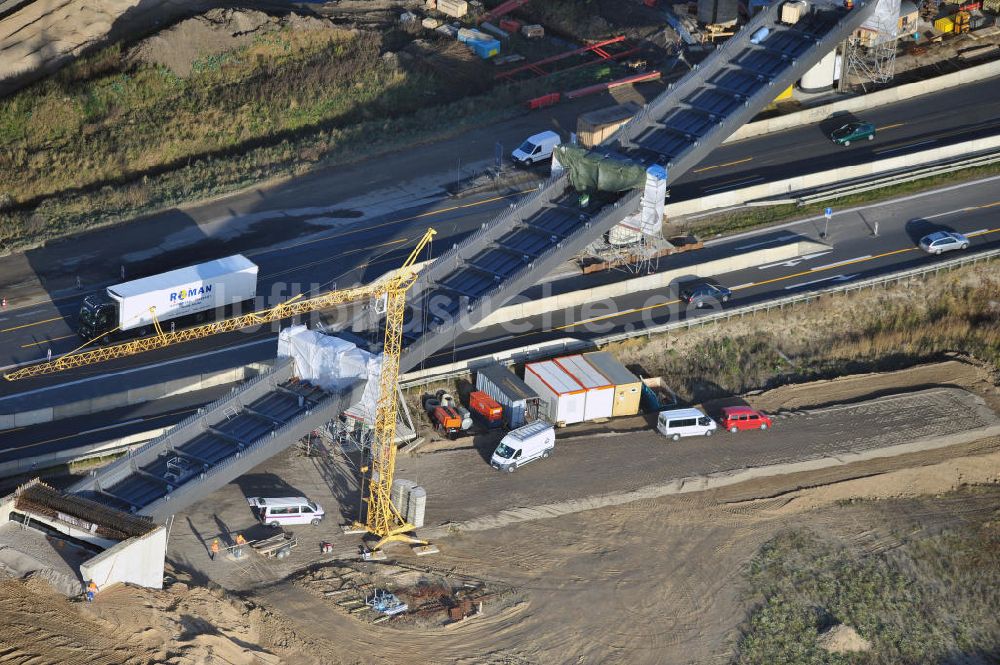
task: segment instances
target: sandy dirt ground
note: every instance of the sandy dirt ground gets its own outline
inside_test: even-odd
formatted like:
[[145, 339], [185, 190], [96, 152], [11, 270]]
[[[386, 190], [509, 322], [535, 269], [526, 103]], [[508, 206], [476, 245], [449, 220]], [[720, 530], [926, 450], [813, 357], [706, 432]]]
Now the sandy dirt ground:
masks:
[[[100, 593], [94, 605], [69, 601], [38, 580], [4, 582], [0, 590], [0, 617], [7, 629], [0, 635], [0, 663], [349, 663], [420, 662], [487, 663], [729, 663], [747, 604], [740, 591], [742, 569], [762, 544], [783, 529], [807, 524], [814, 530], [876, 550], [893, 545], [892, 524], [902, 519], [938, 526], [955, 523], [971, 513], [995, 512], [1000, 498], [1000, 440], [995, 439], [958, 452], [976, 454], [930, 463], [950, 451], [935, 451], [878, 463], [903, 467], [855, 469], [853, 473], [877, 474], [805, 489], [793, 489], [810, 483], [808, 476], [757, 481], [722, 490], [654, 500], [571, 515], [558, 520], [531, 522], [452, 538], [431, 565], [436, 569], [505, 584], [516, 590], [516, 598], [499, 609], [486, 604], [483, 616], [448, 628], [435, 626], [401, 629], [391, 624], [373, 626], [289, 581], [256, 591], [250, 601], [233, 599], [217, 591], [174, 581], [163, 591], [118, 587]], [[940, 496], [943, 492], [978, 483], [993, 483], [995, 488], [975, 493]], [[845, 496], [882, 501], [844, 503]], [[937, 499], [906, 499], [930, 494]]]
[[54, 71], [73, 58], [89, 49], [111, 40], [146, 30], [183, 14], [195, 13], [209, 4], [183, 2], [176, 0], [34, 0], [23, 8], [0, 19], [0, 94], [5, 94], [20, 87], [25, 82]]
[[[295, 553], [247, 589], [225, 591], [207, 580], [233, 564], [176, 555], [196, 549], [179, 518], [171, 539], [171, 559], [181, 567], [172, 571], [162, 592], [121, 586], [102, 591], [94, 604], [69, 601], [41, 579], [4, 581], [0, 593], [0, 663], [330, 663], [441, 662], [471, 664], [616, 663], [732, 663], [736, 641], [752, 601], [743, 596], [743, 572], [760, 546], [784, 530], [806, 526], [821, 537], [875, 553], [894, 547], [905, 534], [961, 525], [971, 517], [1000, 519], [1000, 435], [925, 450], [756, 479], [715, 489], [647, 498], [506, 522], [504, 527], [440, 532], [441, 554], [425, 559], [404, 556], [397, 562], [363, 564]], [[371, 580], [461, 578], [504, 592], [485, 599], [482, 615], [447, 627], [442, 618], [420, 622], [393, 620], [374, 626], [372, 612], [346, 610], [342, 596], [324, 593], [327, 581], [351, 575]], [[955, 361], [888, 375], [849, 378], [807, 386], [786, 387], [750, 398], [757, 404], [779, 405], [787, 409], [835, 409], [878, 392], [883, 397], [913, 386], [932, 391], [974, 388], [979, 397], [995, 396], [993, 383], [975, 366]], [[280, 488], [283, 475], [314, 460], [293, 453], [271, 468], [273, 475], [260, 474], [243, 482]], [[219, 529], [225, 526], [206, 524], [194, 513], [190, 525]], [[295, 489], [319, 493], [322, 480]], [[451, 461], [445, 453], [423, 456]]]

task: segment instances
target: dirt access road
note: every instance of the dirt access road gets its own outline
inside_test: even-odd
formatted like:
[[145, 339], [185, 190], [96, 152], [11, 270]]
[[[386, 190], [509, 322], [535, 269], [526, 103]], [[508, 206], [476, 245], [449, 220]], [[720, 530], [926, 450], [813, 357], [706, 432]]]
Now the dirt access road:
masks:
[[[874, 553], [899, 544], [898, 534], [953, 527], [978, 519], [996, 518], [1000, 497], [1000, 438], [986, 441], [791, 476], [749, 482], [715, 491], [668, 497], [524, 524], [449, 538], [442, 553], [427, 564], [482, 579], [498, 580], [515, 588], [517, 596], [505, 609], [494, 612], [488, 604], [482, 617], [451, 628], [398, 628], [390, 624], [374, 626], [342, 611], [328, 599], [318, 598], [299, 585], [285, 582], [258, 590], [250, 600], [242, 600], [183, 581], [169, 580], [165, 591], [118, 587], [100, 593], [94, 605], [69, 602], [40, 580], [0, 582], [0, 663], [121, 664], [341, 664], [407, 662], [516, 665], [559, 663], [728, 663], [749, 603], [741, 594], [743, 569], [761, 545], [783, 530], [806, 525], [827, 539]], [[993, 483], [992, 487], [972, 493], [942, 494], [966, 484]], [[845, 497], [892, 500], [844, 503]]]
[[[9, 628], [0, 635], [0, 663], [330, 663], [441, 662], [474, 664], [611, 663], [729, 663], [750, 601], [742, 595], [743, 571], [762, 544], [786, 529], [805, 526], [829, 541], [872, 553], [898, 546], [902, 536], [1000, 517], [1000, 435], [955, 445], [747, 481], [717, 489], [646, 498], [601, 506], [580, 504], [572, 511], [509, 521], [503, 529], [461, 530], [440, 537], [441, 554], [424, 560], [402, 555], [400, 561], [511, 588], [505, 602], [485, 605], [484, 616], [448, 628], [435, 624], [371, 623], [285, 576], [342, 564], [312, 550], [327, 527], [297, 530], [304, 543], [287, 559], [240, 572], [231, 560], [208, 561], [191, 529], [204, 538], [237, 526], [246, 505], [239, 487], [231, 484], [173, 523], [169, 557], [192, 570], [163, 592], [117, 587], [101, 593], [95, 605], [72, 604], [46, 590], [43, 582], [10, 582], [0, 593], [0, 620]], [[898, 422], [888, 421], [886, 405], [909, 399], [915, 414], [940, 423], [942, 408], [927, 410], [926, 394], [961, 411], [956, 418], [989, 417], [1000, 396], [988, 372], [955, 361], [888, 375], [875, 375], [783, 388], [752, 398], [752, 402], [813, 411], [830, 424], [850, 413], [864, 416], [854, 422], [869, 436], [895, 442]], [[242, 479], [243, 489], [301, 490], [336, 510], [317, 460], [292, 453]], [[473, 450], [401, 459], [401, 468], [440, 467], [453, 486], [431, 489], [429, 506], [451, 497], [456, 513], [492, 498], [463, 475], [463, 466], [477, 461]], [[610, 474], [591, 479], [589, 467], [552, 489], [553, 473], [534, 478], [542, 493], [519, 505], [532, 506], [555, 490], [584, 498], [607, 486]], [[481, 459], [472, 468], [479, 478], [527, 482], [530, 466], [511, 476], [492, 473]], [[200, 587], [210, 578], [245, 590], [242, 599]], [[595, 453], [634, 435], [578, 444], [578, 450]], [[789, 434], [807, 414], [784, 419], [771, 435]], [[569, 463], [572, 446], [544, 464]], [[981, 484], [985, 490], [940, 495], [965, 486]], [[749, 435], [731, 440], [759, 446]], [[389, 570], [384, 564], [367, 564], [373, 572]], [[722, 434], [707, 443], [722, 446]]]
[[[662, 496], [704, 490], [759, 477], [785, 475], [812, 469], [832, 468], [868, 458], [960, 444], [999, 433], [992, 382], [983, 371], [972, 365], [952, 361], [921, 370], [882, 376], [867, 376], [783, 389], [780, 400], [768, 393], [748, 399], [753, 405], [764, 404], [778, 416], [773, 430], [691, 438], [672, 443], [652, 430], [644, 418], [617, 419], [607, 425], [560, 429], [555, 456], [506, 475], [490, 468], [486, 460], [495, 442], [487, 438], [476, 448], [398, 457], [397, 477], [418, 481], [428, 492], [426, 523], [420, 534], [432, 539], [446, 538], [460, 531], [490, 530], [525, 521], [541, 521], [599, 508], [653, 500]], [[169, 556], [180, 565], [199, 571], [227, 589], [244, 590], [282, 579], [308, 565], [356, 554], [359, 540], [341, 533], [339, 525], [355, 518], [358, 508], [356, 473], [341, 454], [305, 457], [296, 450], [269, 460], [174, 520]], [[290, 558], [250, 571], [243, 565], [211, 565], [205, 544], [216, 537], [230, 543], [238, 530], [263, 535], [249, 510], [246, 496], [308, 496], [325, 507], [328, 517], [319, 527], [295, 529], [300, 546]], [[335, 555], [319, 554], [320, 541], [332, 542]], [[792, 410], [781, 411], [780, 403], [787, 403]], [[834, 405], [823, 394], [834, 396]]]

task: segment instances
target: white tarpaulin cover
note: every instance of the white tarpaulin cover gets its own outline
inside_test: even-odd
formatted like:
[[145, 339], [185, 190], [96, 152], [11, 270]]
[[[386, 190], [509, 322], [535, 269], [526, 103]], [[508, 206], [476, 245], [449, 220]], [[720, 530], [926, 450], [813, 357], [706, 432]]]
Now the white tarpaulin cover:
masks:
[[381, 368], [381, 358], [359, 348], [354, 344], [338, 337], [310, 330], [304, 324], [283, 329], [279, 334], [277, 356], [293, 358], [297, 377], [331, 392], [337, 392], [350, 387], [363, 380], [367, 380], [361, 404], [368, 412], [375, 413], [379, 388], [378, 380]]

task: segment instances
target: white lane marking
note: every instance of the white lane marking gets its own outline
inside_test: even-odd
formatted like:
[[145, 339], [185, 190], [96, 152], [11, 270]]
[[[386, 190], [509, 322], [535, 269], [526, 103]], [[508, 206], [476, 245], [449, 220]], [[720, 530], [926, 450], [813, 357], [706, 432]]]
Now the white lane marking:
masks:
[[731, 287], [731, 290], [737, 290], [751, 287], [755, 285], [755, 282], [750, 282], [736, 286]]
[[77, 432], [76, 436], [99, 432], [126, 426], [144, 421], [144, 418], [135, 418], [130, 420], [114, 424]]
[[852, 259], [848, 259], [820, 266], [817, 266], [810, 269], [812, 271], [817, 271], [829, 269], [856, 262], [862, 261], [871, 258], [871, 255], [864, 255], [866, 256], [857, 257]]
[[973, 237], [981, 235], [988, 233], [991, 229], [982, 229], [968, 233], [965, 233], [966, 237]]
[[787, 234], [764, 241], [740, 246], [733, 248], [736, 250], [744, 250], [783, 241], [799, 238], [800, 236], [796, 234]]
[[739, 187], [764, 180], [763, 176], [758, 176], [751, 178], [723, 184], [713, 187], [703, 189], [703, 193], [711, 193]]
[[[929, 197], [938, 197], [946, 193], [974, 187], [980, 187], [988, 183], [1000, 181], [1000, 175], [981, 179], [915, 193], [885, 201], [861, 205], [839, 211], [838, 216], [892, 205], [896, 205]], [[710, 239], [705, 241], [705, 246], [713, 246], [746, 238], [758, 237], [762, 234], [813, 223], [824, 220], [824, 216], [820, 214], [814, 216], [782, 223], [762, 229], [751, 230], [730, 236]], [[968, 212], [970, 208], [966, 207], [961, 209], [937, 215], [954, 214], [958, 212]], [[689, 219], [697, 219], [713, 213], [702, 214], [689, 216]], [[924, 219], [932, 218], [928, 216], [920, 216]]]
[[908, 149], [919, 146], [937, 142], [937, 139], [929, 139], [923, 141], [887, 149], [872, 151], [876, 154], [886, 154]]
[[[29, 395], [37, 394], [74, 385], [82, 384], [98, 380], [105, 379], [110, 376], [119, 376], [139, 372], [206, 357], [222, 353], [227, 353], [261, 344], [276, 344], [276, 336], [269, 338], [255, 341], [240, 345], [228, 347], [195, 355], [178, 358], [150, 365], [147, 365], [64, 383], [0, 397], [0, 402], [7, 400], [19, 399]], [[40, 362], [36, 360], [20, 364], [23, 365]], [[8, 367], [2, 368], [0, 370], [6, 370], [20, 365], [13, 365]]]
[[798, 288], [828, 281], [839, 281], [837, 282], [847, 281], [859, 275], [857, 274], [853, 274], [849, 275], [837, 275], [823, 278], [807, 282], [790, 285], [783, 287], [787, 290]]
[[20, 318], [29, 316], [33, 316], [41, 313], [41, 310], [34, 310], [32, 311], [23, 313], [19, 313], [15, 315], [16, 318]]
[[785, 261], [758, 266], [758, 269], [767, 269], [777, 267], [793, 267], [805, 261], [825, 255], [831, 252], [827, 251], [801, 256]]

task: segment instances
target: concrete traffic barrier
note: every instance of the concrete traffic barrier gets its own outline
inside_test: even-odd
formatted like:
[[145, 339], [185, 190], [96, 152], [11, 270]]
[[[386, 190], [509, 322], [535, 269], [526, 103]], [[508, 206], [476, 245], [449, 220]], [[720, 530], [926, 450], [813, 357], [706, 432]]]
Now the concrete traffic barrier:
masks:
[[473, 330], [480, 329], [506, 321], [520, 320], [550, 312], [559, 311], [607, 300], [629, 294], [666, 289], [675, 280], [682, 277], [710, 277], [772, 262], [777, 262], [828, 249], [827, 245], [811, 240], [803, 239], [798, 241], [742, 253], [731, 256], [654, 274], [600, 286], [508, 305], [500, 308], [474, 326]]
[[776, 197], [788, 197], [789, 193], [807, 190], [832, 184], [848, 182], [880, 174], [976, 153], [1000, 148], [1000, 135], [997, 135], [883, 159], [750, 186], [738, 189], [667, 204], [664, 212], [668, 219], [742, 205], [748, 201], [760, 200]]
[[838, 112], [863, 112], [873, 108], [903, 101], [909, 101], [917, 97], [964, 85], [996, 76], [1000, 76], [1000, 61], [993, 61], [956, 72], [926, 80], [894, 87], [869, 94], [856, 96], [836, 102], [768, 119], [745, 124], [724, 141], [723, 144], [783, 131], [800, 126], [815, 124]]
[[88, 415], [117, 408], [142, 404], [153, 400], [217, 386], [233, 384], [253, 378], [269, 368], [271, 363], [253, 363], [235, 368], [174, 379], [158, 384], [134, 388], [104, 395], [92, 395], [79, 400], [33, 410], [7, 414], [0, 414], [0, 430], [30, 426], [83, 415]]

